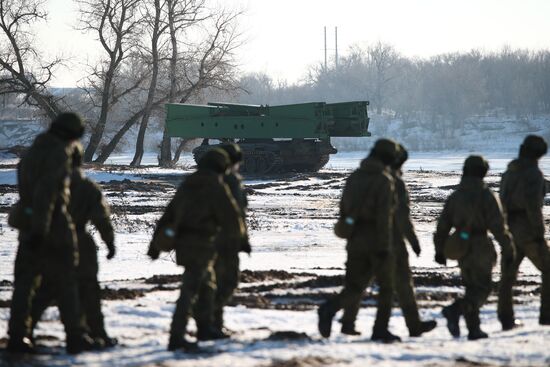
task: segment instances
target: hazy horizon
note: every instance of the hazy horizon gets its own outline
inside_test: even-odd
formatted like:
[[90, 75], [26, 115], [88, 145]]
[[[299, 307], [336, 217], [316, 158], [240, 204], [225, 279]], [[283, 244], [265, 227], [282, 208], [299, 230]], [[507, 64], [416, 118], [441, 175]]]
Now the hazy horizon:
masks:
[[[241, 72], [263, 72], [278, 80], [286, 80], [291, 83], [299, 82], [306, 74], [308, 67], [324, 61], [324, 45], [323, 28], [327, 26], [327, 44], [329, 60], [333, 61], [335, 52], [334, 27], [338, 26], [338, 49], [340, 55], [345, 55], [351, 45], [364, 45], [380, 41], [393, 45], [404, 56], [424, 58], [448, 52], [464, 52], [474, 49], [496, 51], [506, 46], [536, 50], [550, 48], [550, 23], [546, 20], [550, 12], [550, 2], [543, 0], [516, 1], [512, 0], [457, 1], [417, 0], [393, 0], [382, 2], [341, 0], [335, 8], [333, 2], [326, 0], [264, 0], [260, 2], [247, 0], [225, 0], [222, 5], [235, 9], [242, 9], [245, 13], [241, 20], [240, 29], [246, 42], [236, 53]], [[52, 85], [58, 87], [72, 87], [85, 75], [85, 62], [92, 62], [102, 53], [92, 35], [85, 35], [74, 29], [78, 15], [76, 3], [63, 0], [48, 0], [46, 4], [50, 14], [47, 24], [39, 25], [42, 48], [46, 54], [55, 55], [60, 54], [70, 59], [66, 68], [59, 70]]]

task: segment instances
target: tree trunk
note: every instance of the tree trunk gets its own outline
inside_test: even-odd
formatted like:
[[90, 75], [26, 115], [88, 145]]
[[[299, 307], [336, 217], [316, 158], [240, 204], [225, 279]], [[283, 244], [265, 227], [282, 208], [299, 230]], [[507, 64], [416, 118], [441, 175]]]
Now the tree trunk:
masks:
[[112, 56], [111, 59], [109, 69], [106, 74], [105, 80], [102, 93], [102, 98], [100, 115], [96, 125], [93, 129], [89, 142], [85, 150], [83, 158], [84, 162], [91, 162], [101, 142], [104, 132], [106, 124], [108, 112], [110, 106], [109, 102], [111, 85], [113, 78], [114, 68], [116, 68], [115, 61]]
[[[169, 75], [170, 81], [169, 102], [175, 102], [176, 95], [177, 81], [176, 74], [177, 70], [178, 50], [177, 34], [175, 22], [175, 3], [171, 0], [168, 3], [168, 22], [172, 55], [171, 54], [170, 62]], [[164, 124], [163, 136], [160, 148], [160, 154], [159, 165], [162, 167], [168, 167], [173, 166], [174, 163], [172, 159], [171, 144], [171, 139], [167, 132], [166, 125]]]
[[171, 141], [171, 137], [167, 135], [166, 125], [164, 128], [163, 136], [160, 148], [160, 154], [159, 163], [160, 167], [170, 167], [172, 164]]
[[159, 58], [158, 43], [160, 27], [160, 20], [161, 8], [159, 0], [155, 0], [155, 15], [153, 33], [151, 39], [152, 69], [152, 74], [151, 83], [149, 87], [147, 100], [136, 143], [136, 148], [134, 157], [130, 165], [135, 167], [140, 165], [144, 154], [144, 140], [145, 134], [150, 117], [153, 105], [157, 83], [159, 67]]
[[177, 148], [175, 152], [174, 157], [172, 161], [172, 166], [175, 166], [179, 160], [186, 144], [189, 141], [186, 139], [181, 139], [180, 143]]
[[97, 158], [94, 162], [104, 164], [105, 162], [113, 152], [121, 139], [137, 121], [137, 117], [134, 116], [123, 125], [107, 145], [103, 148], [101, 152]]

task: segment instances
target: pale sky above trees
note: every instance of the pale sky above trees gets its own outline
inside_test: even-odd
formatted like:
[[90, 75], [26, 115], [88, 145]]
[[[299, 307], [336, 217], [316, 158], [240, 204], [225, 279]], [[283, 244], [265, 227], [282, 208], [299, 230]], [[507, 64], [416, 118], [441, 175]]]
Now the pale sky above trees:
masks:
[[[300, 81], [309, 66], [324, 61], [323, 27], [327, 25], [327, 38], [330, 61], [334, 56], [334, 27], [338, 25], [338, 48], [341, 55], [345, 54], [351, 45], [372, 43], [379, 40], [392, 45], [405, 56], [427, 57], [446, 52], [465, 51], [475, 48], [490, 51], [497, 50], [507, 45], [513, 48], [550, 49], [550, 0], [387, 0], [383, 1], [351, 0], [218, 0], [223, 6], [245, 10], [241, 29], [247, 42], [240, 50], [238, 58], [242, 72], [264, 72], [278, 79], [286, 79], [290, 82]], [[85, 75], [79, 65], [89, 60], [94, 60], [99, 53], [97, 42], [76, 30], [77, 6], [70, 0], [47, 0], [49, 15], [48, 24], [39, 26], [41, 43], [45, 52], [70, 58], [67, 69], [57, 75], [54, 85], [63, 86], [72, 86]]]

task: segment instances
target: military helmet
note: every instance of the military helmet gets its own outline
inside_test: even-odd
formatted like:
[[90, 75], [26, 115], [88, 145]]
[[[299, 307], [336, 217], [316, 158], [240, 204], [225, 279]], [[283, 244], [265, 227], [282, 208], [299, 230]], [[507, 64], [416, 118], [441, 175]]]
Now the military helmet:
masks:
[[541, 136], [535, 135], [528, 135], [524, 140], [520, 147], [520, 151], [519, 153], [520, 157], [527, 158], [538, 159], [543, 156], [547, 153], [548, 147], [546, 141]]
[[82, 145], [79, 143], [77, 143], [73, 145], [72, 159], [72, 166], [75, 167], [80, 167], [82, 164], [83, 156], [84, 154]]
[[82, 137], [84, 133], [84, 125], [83, 121], [79, 115], [73, 112], [63, 112], [56, 117], [52, 122], [50, 127], [51, 131], [55, 133], [61, 137], [70, 140], [74, 140], [78, 139]]
[[371, 150], [371, 155], [379, 159], [386, 165], [394, 164], [394, 163], [398, 157], [399, 148], [398, 144], [394, 141], [390, 139], [383, 138], [377, 140]]
[[229, 167], [231, 162], [229, 156], [223, 149], [218, 148], [214, 148], [207, 151], [199, 160], [197, 165], [198, 169], [202, 169], [211, 170], [217, 173], [224, 173]]
[[475, 155], [471, 155], [465, 160], [463, 170], [463, 176], [472, 176], [482, 178], [486, 175], [489, 169], [489, 165], [487, 161], [481, 156]]
[[243, 154], [240, 147], [237, 144], [233, 143], [227, 143], [222, 145], [221, 146], [221, 147], [228, 155], [233, 165], [242, 161], [243, 159]]
[[392, 167], [396, 169], [400, 169], [404, 163], [408, 160], [408, 152], [402, 144], [398, 144], [398, 156], [394, 163]]

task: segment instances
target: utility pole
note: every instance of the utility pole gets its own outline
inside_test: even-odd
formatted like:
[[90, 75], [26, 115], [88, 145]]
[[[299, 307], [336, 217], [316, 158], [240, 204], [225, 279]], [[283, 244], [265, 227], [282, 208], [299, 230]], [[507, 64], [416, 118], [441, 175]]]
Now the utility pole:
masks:
[[324, 28], [324, 68], [326, 72], [327, 70], [327, 34], [326, 25]]
[[335, 67], [337, 70], [338, 66], [338, 27], [335, 27]]

